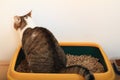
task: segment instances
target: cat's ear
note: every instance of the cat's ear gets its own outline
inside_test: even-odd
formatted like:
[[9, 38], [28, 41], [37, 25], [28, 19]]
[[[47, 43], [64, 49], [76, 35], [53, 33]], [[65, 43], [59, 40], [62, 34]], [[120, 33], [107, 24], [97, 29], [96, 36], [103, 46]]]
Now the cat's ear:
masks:
[[32, 11], [30, 11], [27, 15], [26, 13], [27, 16], [31, 17]]
[[15, 24], [19, 24], [21, 22], [21, 18], [18, 16], [14, 16], [14, 22]]
[[14, 16], [14, 28], [17, 30], [18, 29], [21, 22], [21, 20], [20, 16]]

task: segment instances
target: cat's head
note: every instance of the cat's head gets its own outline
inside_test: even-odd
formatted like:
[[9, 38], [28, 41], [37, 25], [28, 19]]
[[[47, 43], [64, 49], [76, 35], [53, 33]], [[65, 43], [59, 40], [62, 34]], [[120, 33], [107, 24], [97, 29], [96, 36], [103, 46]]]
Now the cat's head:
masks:
[[25, 15], [21, 16], [14, 16], [14, 27], [16, 30], [21, 29], [22, 30], [27, 24], [26, 19], [29, 17], [31, 17], [31, 12], [33, 11], [31, 11]]

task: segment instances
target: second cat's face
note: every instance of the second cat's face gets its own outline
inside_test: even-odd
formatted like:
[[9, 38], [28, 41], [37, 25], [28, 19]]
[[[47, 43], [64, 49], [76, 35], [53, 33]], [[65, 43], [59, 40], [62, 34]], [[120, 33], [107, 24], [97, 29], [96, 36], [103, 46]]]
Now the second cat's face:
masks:
[[31, 17], [31, 12], [29, 12], [29, 13], [23, 16], [14, 16], [14, 29], [16, 30], [21, 29], [22, 30], [27, 24], [26, 19], [29, 17]]

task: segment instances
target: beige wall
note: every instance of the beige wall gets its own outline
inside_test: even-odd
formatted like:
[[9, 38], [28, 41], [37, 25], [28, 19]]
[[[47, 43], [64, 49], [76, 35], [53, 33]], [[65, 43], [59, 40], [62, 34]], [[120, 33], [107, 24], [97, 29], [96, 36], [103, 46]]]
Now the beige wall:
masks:
[[111, 58], [120, 57], [120, 9], [120, 0], [0, 0], [0, 37], [1, 35], [0, 42], [0, 60], [10, 60], [17, 46], [18, 42], [17, 36], [13, 28], [13, 16], [17, 14], [21, 15], [28, 10], [32, 10], [33, 15], [33, 19], [36, 24], [40, 26], [46, 27], [51, 30], [56, 37], [59, 41], [90, 41], [95, 42], [101, 45], [107, 54], [109, 58]]

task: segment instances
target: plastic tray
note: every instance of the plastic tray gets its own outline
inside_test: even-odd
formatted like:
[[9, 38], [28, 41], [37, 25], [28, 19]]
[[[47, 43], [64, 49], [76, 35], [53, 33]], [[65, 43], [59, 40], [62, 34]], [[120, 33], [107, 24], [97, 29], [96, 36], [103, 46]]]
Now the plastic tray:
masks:
[[[115, 75], [112, 67], [109, 60], [108, 59], [108, 58], [103, 50], [100, 45], [96, 44], [97, 43], [87, 42], [61, 42], [60, 44], [63, 49], [64, 49], [65, 53], [67, 53], [75, 55], [81, 55], [85, 54], [87, 55], [91, 55], [101, 60], [99, 61], [103, 64], [105, 71], [104, 73], [94, 73], [95, 79], [96, 80], [113, 80], [115, 79]], [[8, 70], [7, 77], [8, 80], [84, 80], [84, 78], [78, 74], [72, 74], [64, 73], [66, 74], [58, 73], [24, 73], [15, 71], [15, 70], [17, 66], [20, 62], [21, 60], [25, 58], [25, 57], [21, 48], [21, 46], [19, 46], [16, 51], [12, 59]]]

